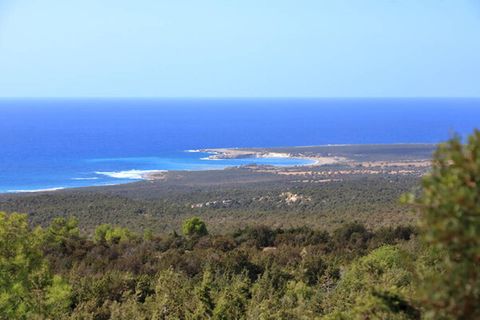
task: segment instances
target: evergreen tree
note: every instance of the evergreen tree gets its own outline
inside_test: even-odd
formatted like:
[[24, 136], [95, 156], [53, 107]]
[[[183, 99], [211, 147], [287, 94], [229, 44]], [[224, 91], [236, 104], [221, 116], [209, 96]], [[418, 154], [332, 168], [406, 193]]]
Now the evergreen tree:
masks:
[[436, 262], [438, 272], [430, 272], [425, 268], [421, 281], [424, 292], [423, 301], [428, 311], [426, 317], [434, 319], [450, 318], [455, 319], [480, 319], [480, 178], [480, 131], [476, 130], [469, 138], [465, 144], [457, 137], [444, 144], [440, 145], [434, 156], [433, 166], [430, 174], [423, 179], [423, 189], [421, 194], [416, 200], [412, 194], [409, 200], [418, 206], [421, 214], [420, 226], [422, 237], [426, 245], [438, 253], [440, 257]]
[[194, 236], [203, 236], [208, 234], [207, 228], [206, 225], [200, 218], [196, 217], [192, 217], [184, 221], [182, 227], [182, 231], [184, 235], [185, 236], [189, 237]]
[[226, 320], [235, 319], [239, 320], [246, 319], [247, 304], [249, 297], [249, 292], [250, 282], [248, 277], [244, 274], [233, 276], [230, 286], [225, 287], [220, 296], [213, 312], [213, 319], [218, 320]]
[[195, 293], [198, 300], [197, 305], [194, 316], [194, 319], [198, 320], [211, 319], [213, 314], [213, 310], [215, 306], [211, 293], [212, 289], [213, 277], [210, 267], [204, 270], [202, 282], [200, 284], [195, 290]]
[[32, 230], [28, 227], [27, 216], [19, 214], [10, 214], [0, 213], [0, 318], [7, 319], [50, 318], [48, 317], [59, 318], [65, 315], [70, 305], [71, 287], [63, 281], [61, 277], [52, 275], [49, 270], [47, 262], [42, 256], [41, 247], [45, 232], [39, 228]]

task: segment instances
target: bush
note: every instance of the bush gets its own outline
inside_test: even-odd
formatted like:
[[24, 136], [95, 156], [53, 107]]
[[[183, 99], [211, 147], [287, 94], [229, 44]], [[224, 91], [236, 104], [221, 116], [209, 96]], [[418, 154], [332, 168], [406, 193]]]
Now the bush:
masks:
[[346, 249], [355, 252], [363, 252], [367, 247], [368, 242], [372, 237], [372, 233], [367, 230], [362, 224], [356, 223], [350, 223], [341, 227], [335, 231], [333, 237], [334, 245], [337, 250], [344, 250]]
[[274, 243], [276, 233], [270, 228], [266, 226], [260, 226], [250, 227], [250, 226], [244, 229], [239, 230], [234, 234], [236, 241], [240, 243], [247, 242], [252, 242], [257, 248], [272, 246]]
[[[419, 312], [404, 299], [412, 289], [412, 282], [415, 274], [408, 270], [413, 270], [413, 258], [395, 246], [383, 246], [373, 251], [368, 255], [359, 259], [351, 264], [343, 276], [334, 292], [326, 301], [326, 308], [333, 311], [330, 315], [330, 319], [417, 319]], [[397, 309], [396, 304], [391, 302], [392, 298], [398, 303], [403, 303], [406, 307]]]
[[195, 236], [199, 236], [199, 237], [207, 235], [208, 233], [206, 225], [200, 218], [196, 217], [192, 217], [184, 221], [182, 227], [182, 231], [185, 236], [190, 237]]
[[134, 235], [126, 228], [118, 227], [114, 227], [109, 224], [102, 224], [95, 229], [94, 242], [99, 243], [116, 244], [121, 242], [125, 242], [134, 238]]
[[223, 290], [213, 311], [213, 315], [212, 319], [217, 320], [242, 319], [246, 319], [247, 304], [249, 297], [250, 280], [244, 275], [237, 275], [233, 277], [231, 284]]

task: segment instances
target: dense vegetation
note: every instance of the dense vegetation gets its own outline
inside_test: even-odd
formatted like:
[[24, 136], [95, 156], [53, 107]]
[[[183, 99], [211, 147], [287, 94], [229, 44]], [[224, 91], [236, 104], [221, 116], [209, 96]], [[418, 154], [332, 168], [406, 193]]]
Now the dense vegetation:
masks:
[[333, 289], [339, 285], [344, 266], [367, 253], [367, 259], [394, 259], [403, 266], [407, 263], [403, 256], [408, 254], [393, 246], [377, 248], [382, 245], [405, 244], [416, 235], [411, 227], [385, 228], [372, 233], [360, 224], [349, 224], [331, 234], [306, 228], [282, 230], [265, 227], [246, 228], [228, 235], [208, 235], [205, 225], [197, 218], [186, 220], [183, 234], [158, 237], [147, 231], [142, 235], [132, 233], [127, 228], [99, 225], [91, 238], [81, 236], [75, 219], [56, 218], [48, 228], [29, 230], [26, 215], [3, 215], [1, 216], [2, 258], [2, 292], [0, 311], [9, 318], [29, 318], [40, 317], [83, 319], [183, 319], [232, 319], [249, 318], [290, 319], [298, 317], [325, 314], [336, 310]]
[[[402, 225], [414, 222], [415, 216], [410, 213], [408, 208], [400, 204], [398, 200], [403, 193], [411, 191], [418, 185], [419, 179], [415, 176], [367, 176], [346, 178], [342, 181], [326, 183], [314, 183], [308, 184], [291, 181], [299, 178], [273, 176], [272, 181], [256, 181], [245, 183], [235, 183], [243, 178], [259, 179], [258, 174], [253, 175], [240, 169], [205, 172], [171, 173], [177, 175], [184, 175], [186, 182], [176, 177], [171, 181], [147, 182], [81, 190], [68, 190], [42, 194], [0, 195], [0, 211], [27, 213], [32, 224], [46, 226], [56, 217], [78, 217], [80, 230], [89, 233], [93, 232], [98, 225], [108, 223], [123, 226], [140, 233], [149, 228], [156, 233], [165, 234], [181, 230], [181, 225], [184, 220], [192, 216], [198, 216], [207, 223], [209, 230], [213, 233], [233, 232], [237, 229], [260, 224], [281, 228], [300, 227], [307, 225], [316, 229], [326, 229], [331, 231], [349, 222], [360, 221], [370, 228]], [[297, 194], [305, 198], [295, 203], [287, 203], [282, 195], [288, 192]], [[215, 180], [206, 185], [202, 184], [208, 179]], [[204, 204], [203, 207], [192, 207], [198, 204]]]
[[146, 228], [142, 234], [120, 226], [101, 224], [90, 234], [80, 232], [77, 219], [59, 217], [43, 228], [29, 225], [26, 214], [0, 214], [0, 316], [6, 319], [480, 319], [480, 313], [480, 196], [480, 132], [476, 132], [466, 145], [455, 139], [441, 146], [435, 156], [431, 173], [423, 179], [422, 193], [405, 195], [404, 200], [412, 205], [411, 210], [419, 210], [419, 227], [403, 226], [372, 229], [358, 223], [348, 223], [332, 231], [307, 228], [272, 228], [260, 225], [248, 227], [224, 234], [208, 234], [210, 225], [196, 217], [186, 220], [182, 226], [183, 234], [159, 235]]

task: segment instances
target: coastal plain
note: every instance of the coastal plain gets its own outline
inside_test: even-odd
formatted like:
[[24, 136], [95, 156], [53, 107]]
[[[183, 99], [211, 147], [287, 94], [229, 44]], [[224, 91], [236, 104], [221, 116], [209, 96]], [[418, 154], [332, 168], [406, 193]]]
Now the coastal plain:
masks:
[[[432, 154], [437, 146], [433, 144], [394, 144], [390, 145], [339, 145], [298, 147], [203, 149], [198, 151], [210, 153], [210, 157], [217, 159], [238, 158], [252, 158], [252, 164], [220, 170], [188, 171], [165, 171], [147, 174], [144, 181], [112, 186], [79, 188], [26, 194], [0, 194], [0, 211], [28, 213], [32, 224], [46, 225], [56, 216], [74, 216], [79, 219], [80, 227], [85, 231], [92, 231], [98, 224], [107, 223], [124, 226], [139, 231], [150, 229], [164, 234], [178, 231], [183, 220], [191, 216], [200, 216], [210, 227], [212, 233], [225, 233], [250, 225], [265, 225], [276, 228], [308, 226], [320, 229], [331, 230], [347, 222], [360, 222], [373, 229], [385, 226], [409, 225], [416, 219], [411, 209], [399, 203], [400, 196], [406, 192], [415, 191], [419, 185], [420, 178], [429, 171]], [[312, 164], [300, 166], [275, 166], [255, 165], [255, 158], [271, 156], [310, 159]]]

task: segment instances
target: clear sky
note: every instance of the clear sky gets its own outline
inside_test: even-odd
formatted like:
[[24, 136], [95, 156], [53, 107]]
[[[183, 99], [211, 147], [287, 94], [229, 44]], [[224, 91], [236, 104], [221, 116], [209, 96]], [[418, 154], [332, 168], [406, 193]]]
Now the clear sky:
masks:
[[391, 97], [480, 97], [480, 0], [152, 0], [0, 0], [0, 97]]

